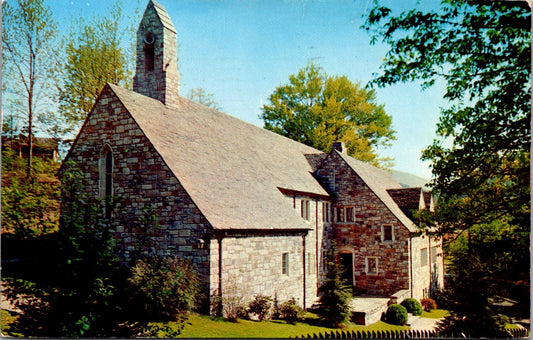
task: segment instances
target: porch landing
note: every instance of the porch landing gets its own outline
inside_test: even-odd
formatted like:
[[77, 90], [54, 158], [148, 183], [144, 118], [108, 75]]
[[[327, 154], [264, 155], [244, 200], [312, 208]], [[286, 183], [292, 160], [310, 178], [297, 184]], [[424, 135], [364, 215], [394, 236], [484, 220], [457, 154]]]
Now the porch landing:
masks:
[[381, 319], [383, 313], [385, 313], [390, 303], [399, 303], [410, 294], [408, 290], [401, 290], [389, 297], [363, 296], [355, 296], [350, 302], [350, 309], [352, 313], [352, 322], [363, 325], [368, 325], [377, 322]]

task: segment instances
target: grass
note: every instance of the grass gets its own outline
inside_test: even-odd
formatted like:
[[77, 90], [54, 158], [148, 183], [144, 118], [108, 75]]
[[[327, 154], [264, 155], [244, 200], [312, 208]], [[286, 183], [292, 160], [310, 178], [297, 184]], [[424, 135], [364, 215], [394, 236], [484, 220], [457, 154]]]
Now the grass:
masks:
[[[284, 321], [274, 320], [261, 322], [246, 320], [239, 320], [235, 323], [226, 321], [220, 318], [215, 318], [194, 314], [190, 315], [185, 327], [182, 331], [180, 337], [185, 338], [283, 338], [328, 332], [335, 329], [320, 326], [317, 318], [315, 315], [308, 313], [305, 322], [300, 322], [294, 325], [288, 324]], [[406, 326], [396, 326], [380, 321], [376, 323], [368, 326], [349, 324], [344, 330], [396, 330], [410, 329]]]
[[449, 313], [447, 310], [439, 309], [435, 309], [428, 312], [426, 311], [422, 311], [422, 313], [420, 316], [420, 317], [425, 318], [440, 319], [450, 314]]

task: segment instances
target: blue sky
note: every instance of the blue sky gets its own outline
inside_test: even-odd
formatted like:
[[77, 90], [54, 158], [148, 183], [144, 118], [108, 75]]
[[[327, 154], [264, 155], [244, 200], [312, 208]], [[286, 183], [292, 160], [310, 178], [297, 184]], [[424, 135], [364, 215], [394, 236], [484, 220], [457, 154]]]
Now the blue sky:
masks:
[[[369, 10], [373, 0], [158, 0], [167, 10], [178, 32], [178, 65], [181, 77], [180, 93], [185, 96], [190, 89], [200, 87], [213, 94], [222, 111], [258, 126], [264, 125], [259, 118], [262, 106], [277, 86], [287, 83], [289, 75], [295, 73], [310, 61], [316, 62], [329, 75], [345, 75], [352, 81], [365, 85], [379, 69], [381, 61], [388, 48], [382, 45], [370, 45], [370, 35], [360, 27], [363, 22], [362, 15]], [[396, 169], [430, 179], [431, 174], [428, 164], [420, 160], [421, 150], [432, 143], [440, 107], [444, 106], [442, 84], [422, 92], [417, 84], [401, 84], [377, 90], [378, 103], [384, 103], [386, 112], [391, 115], [397, 139], [390, 148], [378, 150], [380, 155], [394, 158]], [[62, 29], [67, 30], [73, 18], [79, 15], [89, 18], [110, 10], [114, 1], [100, 0], [49, 0], [47, 1]], [[124, 0], [124, 14], [135, 22], [136, 27], [148, 0]], [[416, 0], [388, 1], [398, 10], [420, 6]], [[424, 2], [436, 5], [438, 1]]]

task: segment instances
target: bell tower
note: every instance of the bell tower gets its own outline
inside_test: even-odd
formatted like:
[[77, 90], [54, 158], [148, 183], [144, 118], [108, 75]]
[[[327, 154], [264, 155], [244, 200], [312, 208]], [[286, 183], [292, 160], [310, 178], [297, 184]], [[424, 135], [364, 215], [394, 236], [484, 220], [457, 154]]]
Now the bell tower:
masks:
[[179, 100], [178, 89], [179, 91], [179, 75], [177, 65], [177, 36], [176, 31], [164, 7], [154, 1], [150, 0], [145, 11], [137, 32], [136, 63], [136, 70], [133, 83], [133, 90], [139, 93], [161, 101], [166, 105], [175, 106]]

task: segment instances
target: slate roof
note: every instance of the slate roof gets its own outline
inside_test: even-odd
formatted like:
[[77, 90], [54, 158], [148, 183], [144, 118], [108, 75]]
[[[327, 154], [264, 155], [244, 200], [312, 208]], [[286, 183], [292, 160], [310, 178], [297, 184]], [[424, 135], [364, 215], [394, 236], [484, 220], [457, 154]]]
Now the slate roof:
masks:
[[114, 85], [108, 84], [183, 186], [197, 206], [215, 229], [248, 229], [311, 228], [310, 224], [299, 216], [299, 210], [293, 208], [286, 197], [280, 192], [280, 188], [317, 195], [328, 196], [327, 192], [312, 176], [313, 169], [305, 155], [322, 154], [322, 152], [269, 131], [255, 126], [180, 96], [178, 105], [171, 108], [156, 100]]
[[389, 194], [388, 189], [402, 189], [401, 185], [394, 180], [391, 174], [385, 170], [377, 168], [371, 165], [355, 159], [344, 153], [335, 150], [336, 153], [341, 156], [344, 161], [355, 171], [374, 193], [405, 227], [412, 232], [416, 232], [418, 229], [411, 219], [402, 211], [398, 205]]
[[150, 4], [152, 4], [163, 26], [164, 27], [170, 30], [176, 34], [176, 30], [165, 8], [157, 2], [150, 0], [149, 5], [148, 3], [147, 9], [149, 8]]

